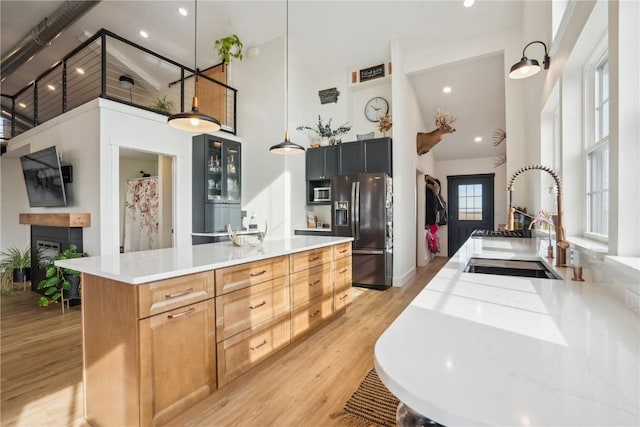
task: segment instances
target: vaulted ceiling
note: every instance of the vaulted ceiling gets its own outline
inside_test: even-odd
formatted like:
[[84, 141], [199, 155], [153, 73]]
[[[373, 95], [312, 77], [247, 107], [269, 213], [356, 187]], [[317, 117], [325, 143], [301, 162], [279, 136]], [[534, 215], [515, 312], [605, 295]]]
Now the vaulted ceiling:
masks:
[[[462, 0], [430, 1], [312, 1], [290, 0], [289, 5], [289, 40], [291, 56], [298, 55], [298, 60], [310, 66], [328, 60], [345, 65], [345, 69], [355, 69], [388, 60], [390, 55], [390, 39], [397, 38], [409, 48], [468, 40], [503, 31], [520, 25], [522, 1], [477, 1], [473, 7], [464, 8]], [[193, 65], [194, 21], [194, 1], [125, 1], [103, 0], [73, 23], [29, 62], [16, 70], [2, 82], [2, 93], [13, 95], [97, 30], [104, 28], [167, 57], [189, 66]], [[495, 150], [489, 142], [494, 129], [504, 125], [504, 89], [503, 60], [502, 54], [489, 57], [475, 58], [414, 74], [410, 78], [419, 100], [425, 123], [433, 124], [433, 112], [438, 108], [458, 116], [455, 144], [472, 144], [455, 148], [443, 147], [434, 152], [437, 159], [468, 157], [495, 157]], [[242, 39], [245, 49], [282, 36], [286, 27], [286, 3], [282, 1], [222, 1], [200, 0], [198, 4], [198, 67], [205, 67], [219, 63], [212, 41], [236, 32]], [[2, 0], [0, 4], [1, 22], [1, 46], [3, 59], [28, 32], [62, 5], [63, 1]], [[481, 151], [482, 144], [473, 145], [473, 137], [481, 133], [487, 150]], [[452, 92], [443, 98], [442, 85], [452, 86]], [[178, 14], [178, 7], [184, 7], [190, 14], [185, 17]], [[140, 37], [140, 29], [150, 34], [147, 39]]]

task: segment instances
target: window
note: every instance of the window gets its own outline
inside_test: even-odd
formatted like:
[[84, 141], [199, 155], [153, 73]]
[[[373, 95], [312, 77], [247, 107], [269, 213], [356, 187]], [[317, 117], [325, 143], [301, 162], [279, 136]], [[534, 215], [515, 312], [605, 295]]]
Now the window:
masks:
[[470, 185], [459, 185], [458, 190], [458, 220], [467, 220], [478, 221], [482, 220], [482, 184], [474, 184]]
[[606, 238], [608, 234], [608, 221], [609, 217], [608, 206], [609, 174], [609, 78], [608, 58], [605, 52], [588, 74], [589, 80], [593, 83], [586, 86], [591, 88], [586, 99], [592, 100], [588, 118], [588, 129], [585, 147], [587, 166], [586, 184], [587, 192], [586, 196], [587, 224], [586, 232]]

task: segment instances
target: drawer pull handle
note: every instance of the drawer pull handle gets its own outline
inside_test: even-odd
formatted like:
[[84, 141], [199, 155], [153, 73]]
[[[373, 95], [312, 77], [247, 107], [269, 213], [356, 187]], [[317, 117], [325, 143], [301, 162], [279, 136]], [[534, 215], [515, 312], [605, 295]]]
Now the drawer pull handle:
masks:
[[310, 314], [309, 315], [310, 318], [312, 318], [319, 314], [320, 312], [320, 310], [316, 310], [314, 313]]
[[322, 280], [317, 280], [311, 283], [309, 283], [309, 286], [315, 286], [315, 285], [320, 283], [321, 281]]
[[253, 310], [254, 309], [258, 308], [265, 305], [266, 303], [266, 302], [264, 299], [262, 302], [256, 305], [253, 305], [249, 307], [249, 308]]
[[186, 311], [174, 314], [170, 314], [167, 316], [169, 319], [173, 319], [188, 315], [188, 314], [192, 313], [195, 309], [196, 308], [192, 307], [187, 310]]
[[259, 276], [266, 273], [268, 271], [266, 270], [262, 270], [262, 271], [254, 273], [250, 273], [250, 276], [253, 277]]
[[350, 294], [346, 294], [341, 297], [338, 298], [341, 300], [342, 300], [346, 299], [349, 295]]
[[349, 270], [347, 269], [343, 269], [345, 270], [340, 271], [340, 274], [344, 274], [345, 273]]
[[310, 263], [312, 261], [313, 261], [317, 260], [321, 258], [320, 256], [316, 256], [312, 258], [309, 258]]
[[251, 350], [253, 351], [267, 344], [267, 340], [265, 339], [264, 338], [263, 342], [255, 346], [250, 347]]
[[170, 299], [186, 295], [194, 291], [194, 289], [192, 288], [188, 288], [188, 289], [181, 291], [169, 294], [170, 293], [165, 294], [165, 298]]
[[349, 250], [348, 249], [344, 249], [340, 251], [338, 252], [340, 253], [345, 253]]

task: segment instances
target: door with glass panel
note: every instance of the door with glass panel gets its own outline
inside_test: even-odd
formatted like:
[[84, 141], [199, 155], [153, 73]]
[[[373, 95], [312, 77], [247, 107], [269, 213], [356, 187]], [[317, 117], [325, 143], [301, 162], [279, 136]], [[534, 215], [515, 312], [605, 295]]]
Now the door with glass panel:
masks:
[[448, 176], [448, 199], [449, 203], [448, 210], [449, 219], [448, 226], [448, 257], [453, 256], [469, 237], [474, 230], [494, 230], [494, 174]]

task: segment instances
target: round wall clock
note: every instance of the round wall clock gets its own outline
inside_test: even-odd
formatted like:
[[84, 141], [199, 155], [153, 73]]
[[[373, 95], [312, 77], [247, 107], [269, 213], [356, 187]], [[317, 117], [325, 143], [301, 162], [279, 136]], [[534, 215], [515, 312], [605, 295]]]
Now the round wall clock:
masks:
[[365, 106], [365, 115], [368, 120], [374, 122], [378, 122], [380, 118], [389, 112], [389, 107], [388, 103], [384, 98], [380, 97], [374, 97], [367, 102]]

